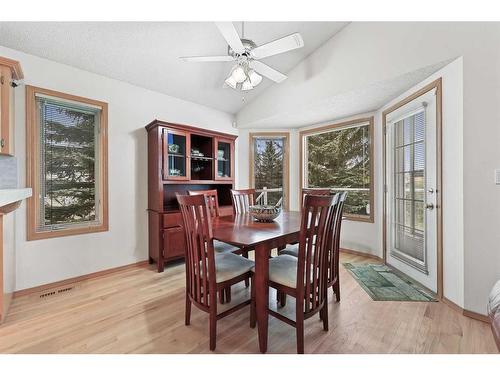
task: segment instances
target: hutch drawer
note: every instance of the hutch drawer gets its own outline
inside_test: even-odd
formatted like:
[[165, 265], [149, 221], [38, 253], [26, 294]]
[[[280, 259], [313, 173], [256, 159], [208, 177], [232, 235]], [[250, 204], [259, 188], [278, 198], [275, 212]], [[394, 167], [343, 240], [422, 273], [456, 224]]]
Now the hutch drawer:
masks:
[[183, 222], [182, 216], [181, 213], [166, 213], [168, 214], [163, 214], [163, 228], [168, 228], [182, 226]]

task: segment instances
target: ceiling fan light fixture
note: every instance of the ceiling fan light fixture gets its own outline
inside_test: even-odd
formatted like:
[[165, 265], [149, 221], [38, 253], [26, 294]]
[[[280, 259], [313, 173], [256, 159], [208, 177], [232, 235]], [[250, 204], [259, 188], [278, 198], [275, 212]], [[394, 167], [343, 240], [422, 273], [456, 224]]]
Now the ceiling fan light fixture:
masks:
[[250, 70], [248, 74], [248, 76], [253, 87], [254, 87], [261, 83], [262, 79], [262, 76], [257, 73], [253, 70]]
[[237, 87], [237, 83], [235, 79], [234, 79], [232, 75], [231, 75], [225, 80], [225, 84], [230, 87], [234, 89], [238, 88]]
[[243, 83], [247, 78], [245, 71], [242, 66], [239, 65], [232, 71], [231, 76], [237, 83]]
[[243, 91], [245, 91], [252, 90], [254, 87], [251, 82], [250, 79], [246, 79], [243, 83], [241, 89]]

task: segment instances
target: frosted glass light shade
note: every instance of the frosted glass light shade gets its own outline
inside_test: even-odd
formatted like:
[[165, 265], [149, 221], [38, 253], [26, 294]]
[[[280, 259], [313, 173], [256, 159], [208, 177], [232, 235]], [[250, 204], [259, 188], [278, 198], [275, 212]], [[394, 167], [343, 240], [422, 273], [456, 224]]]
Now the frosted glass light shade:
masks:
[[241, 88], [243, 92], [244, 91], [247, 91], [253, 89], [253, 86], [249, 79], [248, 79], [244, 81]]
[[257, 73], [253, 70], [250, 70], [248, 75], [251, 83], [253, 87], [257, 86], [262, 80], [262, 76]]
[[244, 82], [247, 78], [247, 77], [244, 70], [241, 66], [237, 66], [233, 71], [231, 75], [234, 80], [238, 83], [240, 83]]
[[234, 89], [236, 89], [237, 85], [237, 84], [236, 80], [232, 77], [232, 75], [228, 77], [225, 81], [226, 84], [230, 87]]

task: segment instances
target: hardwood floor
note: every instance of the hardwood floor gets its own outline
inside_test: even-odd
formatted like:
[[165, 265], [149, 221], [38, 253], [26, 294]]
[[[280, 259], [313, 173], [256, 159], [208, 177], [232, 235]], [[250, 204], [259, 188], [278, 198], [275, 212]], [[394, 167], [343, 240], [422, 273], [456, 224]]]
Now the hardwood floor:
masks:
[[[193, 307], [191, 325], [184, 326], [184, 263], [166, 267], [165, 273], [157, 273], [153, 266], [128, 269], [75, 284], [74, 290], [52, 297], [41, 298], [36, 294], [15, 298], [5, 324], [0, 327], [0, 353], [209, 353], [208, 315]], [[305, 353], [498, 353], [488, 324], [465, 317], [440, 302], [375, 302], [366, 294], [352, 277], [341, 266], [341, 303], [336, 303], [330, 294], [329, 305], [330, 332], [324, 332], [320, 321], [314, 318], [307, 320], [305, 326]], [[246, 308], [218, 322], [217, 353], [258, 353], [257, 330], [249, 328], [249, 309]], [[270, 316], [269, 327], [269, 353], [296, 353], [295, 329]], [[372, 259], [344, 253], [341, 257], [341, 262], [376, 262]], [[233, 291], [233, 304], [246, 290], [242, 285]], [[293, 312], [293, 299], [288, 297], [286, 309], [289, 314]], [[274, 294], [271, 294], [272, 306], [276, 306]]]

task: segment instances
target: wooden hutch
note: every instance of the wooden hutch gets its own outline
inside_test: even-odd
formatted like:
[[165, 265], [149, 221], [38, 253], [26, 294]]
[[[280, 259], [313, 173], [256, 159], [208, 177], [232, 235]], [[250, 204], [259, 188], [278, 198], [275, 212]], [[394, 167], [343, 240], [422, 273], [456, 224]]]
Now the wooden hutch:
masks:
[[184, 257], [185, 247], [185, 241], [182, 220], [175, 194], [187, 194], [187, 190], [194, 190], [217, 189], [221, 215], [232, 215], [232, 210], [230, 192], [234, 185], [234, 143], [237, 136], [184, 125], [174, 124], [156, 120], [145, 126], [148, 133], [148, 210], [149, 232], [149, 263], [157, 263], [158, 272], [163, 272], [165, 262]]

